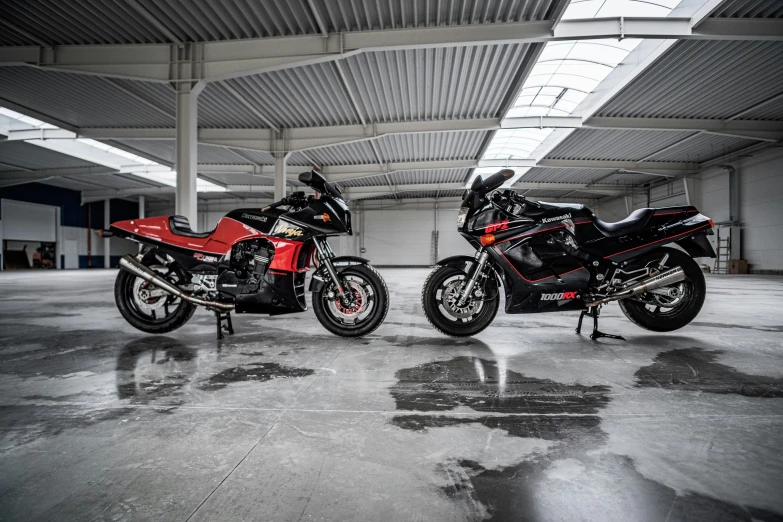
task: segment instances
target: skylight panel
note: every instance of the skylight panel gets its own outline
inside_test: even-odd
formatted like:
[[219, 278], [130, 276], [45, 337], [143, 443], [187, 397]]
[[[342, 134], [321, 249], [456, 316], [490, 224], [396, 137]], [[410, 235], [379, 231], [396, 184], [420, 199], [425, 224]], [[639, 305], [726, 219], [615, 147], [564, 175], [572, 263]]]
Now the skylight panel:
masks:
[[[642, 40], [628, 38], [560, 41], [547, 43], [533, 68], [512, 108], [506, 114], [506, 118], [527, 117], [572, 116], [589, 93], [593, 91], [627, 56]], [[562, 19], [584, 19], [606, 17], [666, 17], [681, 0], [571, 0]], [[482, 159], [527, 159], [554, 129], [504, 129], [496, 132]], [[518, 180], [527, 169], [517, 169], [515, 176], [503, 186], [509, 186]], [[528, 134], [524, 140], [518, 138], [523, 134], [512, 134], [523, 130], [535, 130], [538, 134]]]

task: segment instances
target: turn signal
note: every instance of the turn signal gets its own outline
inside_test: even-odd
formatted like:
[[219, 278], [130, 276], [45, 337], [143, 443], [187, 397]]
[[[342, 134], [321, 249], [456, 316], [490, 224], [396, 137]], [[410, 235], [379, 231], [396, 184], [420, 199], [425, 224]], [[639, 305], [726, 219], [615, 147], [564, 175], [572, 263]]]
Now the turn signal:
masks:
[[325, 223], [329, 222], [331, 218], [330, 218], [329, 214], [325, 213], [323, 215], [323, 222]]
[[715, 225], [712, 219], [708, 218], [708, 221], [712, 229], [713, 228], [714, 230], [715, 226]]
[[493, 244], [495, 241], [495, 236], [492, 234], [485, 234], [480, 237], [480, 241], [481, 245], [486, 247], [487, 246]]

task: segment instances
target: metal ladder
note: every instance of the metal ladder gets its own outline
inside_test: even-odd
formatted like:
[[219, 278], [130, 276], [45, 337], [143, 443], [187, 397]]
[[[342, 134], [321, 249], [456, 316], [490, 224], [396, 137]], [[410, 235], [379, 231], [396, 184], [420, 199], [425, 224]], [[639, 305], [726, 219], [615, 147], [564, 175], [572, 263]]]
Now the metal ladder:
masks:
[[731, 239], [730, 235], [724, 238], [721, 238], [720, 233], [720, 229], [716, 229], [717, 237], [717, 245], [716, 256], [714, 264], [713, 273], [720, 274], [727, 274], [729, 269], [731, 245]]

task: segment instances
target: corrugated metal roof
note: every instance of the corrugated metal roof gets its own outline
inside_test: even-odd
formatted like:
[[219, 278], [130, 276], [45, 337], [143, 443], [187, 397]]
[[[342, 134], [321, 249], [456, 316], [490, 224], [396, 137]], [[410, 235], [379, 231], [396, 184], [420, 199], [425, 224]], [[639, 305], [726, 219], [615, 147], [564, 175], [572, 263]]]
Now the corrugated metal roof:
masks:
[[166, 84], [128, 80], [112, 79], [98, 76], [49, 71], [27, 66], [0, 67], [0, 97], [48, 115], [77, 127], [173, 127], [175, 123], [175, 102], [174, 91]]
[[679, 145], [663, 152], [650, 157], [650, 161], [673, 161], [692, 162], [699, 163], [720, 157], [757, 143], [757, 141], [732, 137], [708, 134], [704, 133], [686, 141]]
[[539, 167], [531, 169], [520, 178], [519, 182], [550, 182], [573, 183], [599, 183], [603, 185], [637, 185], [660, 178], [652, 175], [632, 173], [617, 173], [617, 169], [571, 168], [543, 168]]
[[[632, 82], [598, 112], [597, 116], [634, 117], [710, 118], [727, 119], [779, 93], [783, 84], [783, 67], [773, 65], [783, 63], [783, 42], [739, 41], [683, 41], [677, 43], [660, 59]], [[765, 120], [763, 108], [754, 117]]]
[[458, 132], [443, 132], [387, 135], [375, 141], [381, 157], [388, 162], [459, 160], [477, 159], [484, 145], [491, 135], [491, 131], [462, 131]]
[[[269, 165], [274, 164], [274, 158], [269, 152], [231, 148], [212, 145], [198, 144], [198, 164], [207, 164], [252, 165], [252, 164]], [[175, 140], [152, 139], [148, 140], [119, 140], [119, 143], [140, 151], [146, 154], [172, 164], [175, 162], [175, 150], [176, 144]]]
[[394, 185], [422, 184], [441, 183], [465, 183], [469, 175], [470, 169], [427, 169], [425, 170], [401, 171], [395, 171], [387, 174], [375, 175], [368, 177], [352, 179], [338, 182], [337, 184], [344, 188], [353, 187], [361, 187], [386, 186], [390, 183]]
[[625, 160], [638, 161], [683, 139], [693, 134], [692, 132], [679, 132], [636, 130], [616, 130], [578, 129], [559, 145], [548, 155], [546, 159], [583, 160]]
[[783, 4], [778, 0], [728, 0], [718, 7], [711, 15], [714, 17], [737, 18], [783, 18]]
[[[183, 41], [211, 41], [299, 34], [314, 34], [320, 31], [314, 14], [306, 0], [139, 0], [140, 11], [132, 3], [119, 0], [3, 0], [4, 18], [21, 29], [50, 44], [164, 43], [169, 41], [167, 31]], [[496, 0], [409, 0], [382, 2], [347, 0], [325, 0], [315, 3], [319, 15], [329, 32], [388, 28], [417, 27], [553, 19], [557, 10], [564, 6], [565, 0], [514, 1]], [[3, 37], [3, 45], [36, 45], [35, 41], [18, 33]], [[166, 30], [159, 29], [146, 18], [144, 12], [159, 22]]]
[[481, 0], [401, 0], [385, 2], [376, 2], [349, 0], [327, 0], [318, 4], [319, 11], [328, 31], [348, 31], [455, 25], [553, 19], [556, 11], [567, 3], [561, 0], [525, 1]]
[[312, 161], [321, 166], [344, 165], [373, 164], [379, 163], [368, 141], [359, 141], [350, 143], [297, 152], [293, 153], [288, 159], [287, 164], [297, 166], [311, 166]]
[[[206, 127], [270, 128], [267, 120], [280, 128], [352, 124], [360, 121], [346, 93], [333, 63], [323, 63], [271, 72], [209, 84], [199, 98], [199, 125]], [[261, 116], [253, 113], [230, 90], [234, 91], [256, 110]]]
[[459, 47], [364, 53], [349, 57], [341, 63], [349, 85], [366, 119], [373, 122], [474, 118], [498, 116], [501, 108], [525, 63], [530, 60], [538, 46], [515, 44], [485, 46]]
[[399, 192], [364, 198], [359, 197], [353, 199], [362, 200], [384, 200], [407, 199], [441, 198], [452, 197], [462, 197], [465, 192], [464, 188], [457, 190], [439, 190], [417, 191], [407, 191]]
[[[2, 167], [5, 171], [21, 170], [28, 169], [36, 170], [40, 169], [75, 168], [94, 167], [98, 165], [77, 158], [28, 143], [11, 141], [0, 145], [0, 163], [5, 163]], [[8, 165], [16, 166], [21, 169], [14, 169]]]

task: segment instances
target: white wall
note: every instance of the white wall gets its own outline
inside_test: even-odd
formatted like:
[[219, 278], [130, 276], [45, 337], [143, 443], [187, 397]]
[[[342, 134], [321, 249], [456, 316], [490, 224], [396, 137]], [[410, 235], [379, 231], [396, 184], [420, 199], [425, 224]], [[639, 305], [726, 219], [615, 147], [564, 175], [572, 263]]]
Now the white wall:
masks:
[[[783, 151], [776, 148], [731, 163], [738, 177], [739, 204], [738, 217], [741, 227], [741, 258], [747, 260], [751, 271], [766, 270], [783, 271]], [[715, 167], [701, 172], [693, 181], [694, 192], [691, 203], [716, 223], [728, 222], [730, 218], [729, 185], [729, 174], [725, 168]], [[650, 196], [650, 207], [661, 207], [687, 204], [683, 180], [679, 179], [652, 189]], [[615, 198], [601, 204], [594, 210], [601, 219], [608, 221], [617, 221], [627, 216], [624, 198]], [[645, 199], [637, 196], [634, 200], [634, 209], [647, 206]], [[713, 261], [701, 260], [711, 266]]]
[[[738, 217], [741, 227], [741, 246], [742, 258], [747, 260], [751, 270], [783, 270], [783, 152], [779, 149], [772, 149], [733, 163], [738, 177], [739, 202]], [[726, 169], [712, 168], [701, 174], [701, 211], [717, 222], [729, 220], [729, 177]]]

